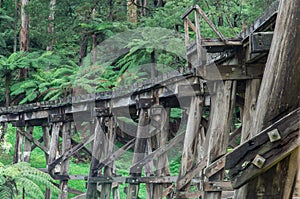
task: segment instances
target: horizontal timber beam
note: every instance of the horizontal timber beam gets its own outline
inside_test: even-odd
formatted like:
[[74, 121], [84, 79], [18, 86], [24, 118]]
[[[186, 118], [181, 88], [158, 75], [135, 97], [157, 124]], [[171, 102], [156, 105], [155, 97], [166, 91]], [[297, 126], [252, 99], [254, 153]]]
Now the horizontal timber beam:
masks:
[[231, 153], [227, 155], [226, 160], [225, 169], [229, 170], [228, 175], [235, 189], [239, 188], [248, 182], [255, 177], [271, 168], [274, 165], [290, 154], [294, 150], [298, 147], [300, 143], [299, 138], [300, 107], [292, 112], [288, 114], [281, 119], [275, 122], [270, 126], [265, 129], [259, 134], [235, 149]]
[[262, 78], [264, 70], [265, 65], [263, 64], [250, 64], [242, 66], [243, 65], [217, 65], [213, 63], [209, 64], [202, 67], [198, 67], [197, 70], [197, 74], [202, 78], [206, 80], [241, 80], [254, 79], [258, 79]]

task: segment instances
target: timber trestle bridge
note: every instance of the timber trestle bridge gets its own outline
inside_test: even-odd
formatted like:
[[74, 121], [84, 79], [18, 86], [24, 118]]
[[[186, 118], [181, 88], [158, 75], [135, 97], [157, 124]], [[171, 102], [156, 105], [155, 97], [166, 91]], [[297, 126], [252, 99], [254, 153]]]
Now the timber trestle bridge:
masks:
[[[87, 198], [116, 199], [120, 198], [119, 184], [127, 184], [125, 190], [128, 199], [138, 198], [140, 185], [145, 184], [148, 198], [154, 199], [163, 198], [232, 198], [234, 191], [247, 183], [256, 176], [264, 172], [298, 146], [299, 115], [300, 109], [290, 112], [268, 126], [256, 136], [249, 135], [249, 123], [252, 119], [260, 84], [270, 48], [277, 15], [278, 5], [277, 0], [248, 28], [241, 33], [239, 38], [231, 39], [224, 37], [198, 6], [193, 6], [182, 15], [184, 22], [188, 65], [184, 73], [174, 72], [127, 87], [99, 93], [77, 96], [70, 98], [4, 108], [0, 108], [0, 121], [3, 127], [1, 132], [4, 136], [8, 122], [17, 128], [14, 162], [24, 161], [29, 162], [31, 151], [38, 147], [45, 153], [47, 165], [43, 170], [60, 182], [59, 186], [61, 190], [59, 198], [68, 198], [68, 191], [80, 195], [76, 198]], [[89, 175], [69, 175], [70, 158], [80, 151], [91, 157], [90, 170]], [[129, 176], [120, 176], [114, 165], [118, 158], [130, 150], [132, 154], [132, 165], [128, 170]], [[171, 133], [170, 126], [170, 113], [172, 108], [180, 108], [184, 110], [179, 129]], [[169, 165], [170, 153], [174, 155], [174, 146], [181, 146], [176, 148], [176, 154], [180, 154], [181, 163], [178, 176], [171, 176]], [[220, 38], [216, 39], [202, 39], [199, 19], [204, 20]], [[79, 191], [68, 188], [69, 180], [86, 180], [87, 192], [81, 196]], [[71, 137], [84, 121], [87, 128], [83, 128], [82, 142], [77, 142]], [[139, 122], [137, 126], [126, 126], [119, 117], [134, 118]], [[38, 140], [31, 135], [35, 126], [41, 126], [44, 132]], [[242, 124], [238, 127], [233, 127], [233, 120], [240, 120]], [[195, 40], [190, 39], [190, 30], [197, 36]], [[118, 140], [125, 144], [118, 148], [115, 144]], [[45, 198], [51, 198], [51, 193], [47, 191]], [[204, 117], [204, 112], [209, 112], [209, 117]], [[188, 19], [193, 13], [195, 20]], [[92, 144], [91, 150], [86, 146]]]

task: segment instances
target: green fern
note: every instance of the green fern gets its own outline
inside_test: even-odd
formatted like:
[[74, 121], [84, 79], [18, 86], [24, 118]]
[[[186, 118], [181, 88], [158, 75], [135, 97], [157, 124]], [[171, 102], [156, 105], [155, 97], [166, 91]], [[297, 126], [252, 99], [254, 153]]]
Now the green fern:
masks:
[[26, 198], [30, 198], [37, 199], [45, 197], [40, 186], [46, 187], [56, 193], [59, 193], [59, 189], [52, 183], [52, 179], [49, 175], [38, 170], [32, 167], [28, 163], [22, 162], [16, 164], [5, 166], [0, 162], [0, 198], [12, 198], [10, 199], [18, 198], [18, 196], [24, 194]]

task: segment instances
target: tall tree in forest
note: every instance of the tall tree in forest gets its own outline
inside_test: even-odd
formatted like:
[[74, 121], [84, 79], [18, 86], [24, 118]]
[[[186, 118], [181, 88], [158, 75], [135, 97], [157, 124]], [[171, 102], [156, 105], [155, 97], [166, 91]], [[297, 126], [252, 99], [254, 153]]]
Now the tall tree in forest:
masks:
[[50, 7], [50, 13], [48, 18], [49, 22], [48, 27], [48, 32], [50, 39], [49, 43], [46, 49], [48, 51], [52, 51], [53, 47], [53, 43], [54, 43], [52, 36], [53, 38], [54, 28], [54, 24], [55, 10], [56, 0], [50, 0], [49, 9]]
[[28, 5], [29, 1], [30, 0], [21, 0], [20, 4], [21, 6], [21, 20], [20, 37], [20, 50], [23, 51], [29, 51], [29, 15], [26, 13], [25, 8]]
[[[274, 119], [279, 117], [299, 107], [300, 85], [300, 49], [294, 46], [300, 43], [300, 12], [299, 8], [300, 4], [299, 0], [292, 1], [288, 0], [281, 0], [274, 35], [259, 94], [254, 119], [250, 133], [252, 137], [256, 135], [267, 125]], [[247, 187], [242, 188], [239, 194], [235, 195], [237, 199], [272, 198], [292, 198], [294, 181], [296, 176], [298, 163], [296, 150], [293, 153], [271, 168], [265, 173], [257, 177], [246, 185]]]
[[138, 19], [137, 10], [137, 0], [127, 0], [127, 18], [129, 22], [134, 23], [136, 24]]
[[[25, 8], [28, 5], [29, 1], [29, 0], [21, 0], [21, 20], [20, 37], [20, 51], [23, 51], [28, 52], [29, 50], [29, 15], [26, 13]], [[20, 78], [26, 78], [28, 74], [27, 73], [27, 69], [24, 68], [19, 70], [19, 74]]]

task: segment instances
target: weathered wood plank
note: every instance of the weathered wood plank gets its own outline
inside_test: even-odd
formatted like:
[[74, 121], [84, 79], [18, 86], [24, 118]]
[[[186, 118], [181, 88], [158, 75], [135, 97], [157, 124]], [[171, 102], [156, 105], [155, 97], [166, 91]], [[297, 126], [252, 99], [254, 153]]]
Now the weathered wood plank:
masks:
[[[31, 151], [32, 151], [37, 148], [37, 145], [33, 143], [31, 147]], [[37, 140], [39, 143], [43, 143], [43, 137], [41, 137]]]
[[[227, 150], [231, 123], [233, 116], [233, 111], [235, 107], [236, 86], [237, 82], [235, 81], [227, 81], [223, 82], [217, 81], [219, 82], [213, 82], [211, 86], [215, 86], [210, 91], [215, 91], [215, 95], [211, 96], [211, 104], [210, 123], [207, 135], [208, 144], [207, 145], [208, 166], [223, 155], [227, 154]], [[205, 192], [205, 196], [208, 199], [221, 199], [221, 192], [211, 192], [207, 191], [209, 192]], [[222, 170], [213, 176], [209, 178], [209, 181], [223, 181], [223, 172]]]
[[[106, 133], [107, 139], [107, 146], [106, 144], [107, 150], [105, 156], [107, 158], [111, 156], [113, 152], [115, 139], [116, 137], [116, 128], [115, 121], [113, 117], [111, 117], [109, 118], [108, 127], [108, 132]], [[111, 193], [112, 183], [106, 183], [108, 184], [103, 184], [102, 187], [100, 198], [101, 199], [110, 199]], [[106, 164], [106, 166], [104, 168], [104, 177], [107, 177], [112, 176], [113, 162], [109, 163], [111, 164]]]
[[209, 80], [241, 80], [254, 79], [258, 79], [262, 78], [264, 70], [264, 64], [247, 64], [243, 67], [242, 65], [218, 65], [214, 63], [210, 64], [208, 64], [202, 67], [197, 69], [197, 74], [204, 79]]
[[[156, 120], [160, 122], [160, 125], [158, 129], [157, 128], [158, 132], [156, 135], [156, 140], [158, 149], [159, 148], [166, 145], [166, 144], [168, 140], [169, 132], [170, 108], [165, 109], [165, 108], [161, 106], [160, 109], [161, 109], [160, 114], [156, 116]], [[158, 157], [156, 167], [156, 176], [160, 177], [161, 176], [169, 176], [170, 174], [170, 170], [169, 165], [168, 158], [167, 154], [163, 154], [159, 156]], [[162, 185], [153, 185], [153, 199], [159, 198], [163, 198], [163, 190], [164, 186]], [[171, 185], [166, 185], [169, 186]]]
[[250, 44], [251, 49], [251, 53], [257, 53], [264, 52], [268, 52], [270, 49], [273, 37], [273, 32], [256, 32], [258, 33], [253, 33], [250, 37], [251, 46]]
[[[229, 170], [228, 176], [232, 179], [234, 188], [238, 188], [256, 176], [265, 171], [291, 153], [298, 146], [299, 142], [298, 134], [299, 128], [299, 124], [300, 108], [292, 112], [276, 122], [264, 130], [259, 134], [235, 149], [234, 151], [227, 156], [225, 168]], [[258, 154], [265, 158], [266, 160], [262, 166], [262, 168], [258, 168], [251, 164], [257, 154]], [[272, 143], [267, 133], [274, 129], [278, 129], [281, 139], [277, 141]]]
[[209, 178], [210, 177], [211, 177], [222, 170], [224, 168], [225, 164], [226, 157], [225, 155], [223, 156], [211, 164], [207, 166], [205, 170], [204, 171], [205, 176]]
[[204, 182], [204, 191], [208, 191], [212, 192], [217, 191], [215, 192], [224, 191], [233, 191], [233, 189], [232, 185], [230, 181], [226, 181], [220, 182], [216, 181], [218, 182]]
[[[28, 163], [30, 162], [31, 148], [31, 140], [26, 137], [28, 136], [25, 136], [24, 148], [23, 157], [24, 162], [28, 162]], [[32, 126], [28, 126], [27, 128], [26, 126], [26, 133], [27, 135], [31, 135], [32, 138], [33, 128]]]
[[[280, 133], [282, 139], [285, 139], [284, 135], [288, 135], [287, 134], [297, 130], [299, 128], [299, 124], [300, 108], [299, 108], [295, 110], [286, 115], [280, 119], [276, 121], [271, 125], [267, 127], [262, 131], [260, 132], [254, 137], [250, 139], [235, 149], [229, 154], [227, 155], [225, 167], [227, 169], [231, 169], [229, 173], [230, 176], [237, 172], [238, 170], [242, 168], [243, 167], [237, 168], [237, 165], [241, 164], [241, 162], [246, 162], [245, 157], [253, 159], [256, 155], [258, 150], [257, 147], [262, 146], [266, 143], [270, 142], [269, 136], [268, 136], [267, 132], [269, 132], [273, 130], [274, 129], [278, 129]], [[236, 169], [234, 171], [233, 168], [234, 168]]]
[[104, 144], [105, 139], [104, 134], [104, 132], [102, 128], [103, 120], [105, 118], [96, 118], [96, 123], [94, 132], [95, 136], [93, 144], [93, 149], [92, 159], [90, 165], [90, 173], [88, 181], [87, 192], [86, 197], [89, 198], [96, 198], [100, 195], [99, 194], [97, 190], [97, 184], [91, 183], [90, 181], [90, 177], [94, 177], [98, 175], [98, 173], [94, 173], [95, 169], [95, 168], [99, 163], [102, 155]]
[[[199, 96], [198, 96], [191, 98], [191, 105], [190, 103], [188, 118], [186, 131], [184, 140], [183, 147], [181, 162], [181, 166], [179, 176], [180, 179], [185, 177], [192, 168], [196, 159], [196, 154], [194, 150], [194, 145], [195, 145], [194, 141], [196, 137], [199, 132], [199, 127], [201, 120], [201, 116], [203, 104], [203, 98]], [[190, 182], [188, 178], [185, 179], [188, 181], [184, 181], [180, 180], [177, 183], [176, 190], [185, 191]], [[194, 176], [190, 177], [193, 178]]]
[[224, 36], [217, 28], [212, 22], [206, 15], [202, 9], [197, 5], [196, 4], [195, 9], [201, 16], [211, 28], [218, 36], [221, 40], [222, 41], [226, 44], [226, 38]]
[[[62, 153], [66, 153], [71, 147], [71, 122], [68, 122], [63, 125], [62, 136]], [[60, 185], [59, 187], [61, 191], [61, 192], [58, 197], [60, 199], [68, 199], [68, 180], [62, 180], [61, 182], [60, 180]], [[61, 175], [68, 175], [69, 171], [70, 162], [69, 159], [66, 159], [62, 162], [61, 167]]]
[[[42, 127], [43, 137], [42, 137], [44, 144], [45, 148], [48, 149], [46, 153], [45, 151], [45, 157], [47, 165], [48, 165], [49, 161], [49, 153], [51, 137], [50, 138], [49, 128], [45, 126]], [[48, 188], [46, 188], [45, 195], [45, 199], [51, 199], [52, 195], [51, 194], [51, 190]], [[47, 170], [48, 172], [48, 169]]]
[[[145, 153], [145, 149], [149, 130], [149, 125], [150, 119], [148, 115], [148, 110], [146, 109], [141, 109], [140, 111], [138, 128], [137, 131], [137, 135], [134, 150], [134, 155], [132, 163], [133, 164], [137, 163], [139, 161], [144, 158]], [[138, 196], [139, 188], [139, 184], [133, 183], [132, 183], [128, 185], [127, 199], [136, 199]], [[142, 171], [142, 167], [137, 169], [130, 169], [130, 174], [135, 177], [136, 176], [141, 176]]]
[[176, 190], [179, 190], [183, 188], [186, 184], [192, 180], [194, 176], [196, 176], [206, 167], [207, 163], [207, 158], [204, 158], [201, 162], [196, 165], [185, 174], [185, 176], [178, 178], [176, 188]]
[[245, 142], [251, 135], [250, 134], [251, 126], [254, 120], [255, 109], [261, 81], [260, 79], [255, 79], [251, 80], [247, 80], [246, 84], [245, 100], [243, 117], [242, 126], [241, 143]]
[[166, 153], [175, 145], [182, 141], [184, 139], [185, 133], [181, 133], [179, 134], [168, 143], [170, 144], [163, 145], [157, 149], [153, 152], [148, 155], [143, 159], [131, 166], [131, 168], [135, 170], [139, 169], [149, 162], [158, 157], [165, 154]]
[[104, 167], [105, 165], [109, 165], [110, 164], [118, 158], [125, 152], [133, 147], [136, 139], [135, 138], [131, 140], [124, 145], [115, 152], [110, 156], [100, 162], [95, 168], [95, 172], [96, 172]]
[[[31, 150], [31, 143], [32, 142], [46, 154], [49, 155], [49, 149], [47, 148], [38, 141], [33, 138], [32, 133], [32, 129], [33, 129], [32, 127], [27, 130], [25, 131], [27, 132], [23, 131], [19, 131], [20, 134], [26, 137], [26, 140], [28, 140], [27, 146], [30, 147], [30, 149], [28, 148], [27, 147], [27, 152], [31, 152], [28, 150]], [[30, 156], [26, 157], [28, 158], [31, 156], [28, 154]], [[28, 162], [27, 160], [26, 162]], [[24, 151], [25, 153], [25, 150]]]
[[177, 190], [176, 195], [176, 197], [179, 198], [198, 198], [202, 196], [203, 194], [203, 192], [202, 191], [194, 192], [178, 192]]
[[58, 164], [61, 162], [68, 160], [68, 159], [80, 150], [85, 146], [91, 142], [95, 139], [95, 135], [93, 134], [83, 139], [82, 143], [80, 143], [77, 145], [71, 148], [71, 147], [60, 156], [53, 161], [48, 164], [48, 167], [52, 169], [53, 168]]
[[13, 162], [16, 163], [21, 162], [22, 160], [22, 149], [23, 141], [23, 137], [21, 133], [24, 132], [24, 127], [17, 127], [16, 136], [15, 148], [14, 153], [14, 158]]
[[[58, 152], [59, 140], [59, 133], [62, 125], [59, 121], [59, 123], [54, 123], [52, 124], [51, 137], [50, 147], [49, 152], [49, 156], [48, 160], [49, 160], [48, 164], [51, 162], [53, 162], [56, 158]], [[54, 172], [53, 171], [54, 167], [48, 167], [48, 165], [47, 165], [49, 174]]]

